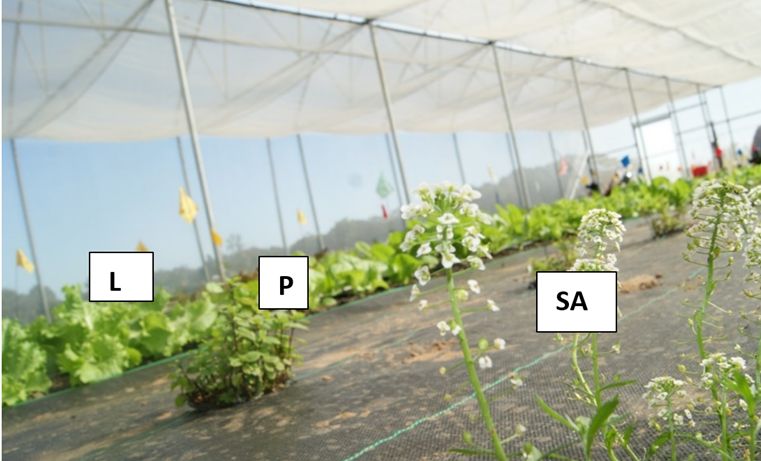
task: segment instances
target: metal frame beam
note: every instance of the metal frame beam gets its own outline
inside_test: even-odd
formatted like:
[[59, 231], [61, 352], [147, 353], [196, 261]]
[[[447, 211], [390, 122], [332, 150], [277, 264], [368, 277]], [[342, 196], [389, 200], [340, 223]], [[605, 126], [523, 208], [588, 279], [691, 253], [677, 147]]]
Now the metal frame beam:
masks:
[[268, 160], [270, 171], [270, 175], [272, 182], [274, 198], [282, 244], [284, 254], [288, 254], [289, 250], [286, 237], [278, 188], [274, 160], [272, 153], [271, 138], [266, 138], [266, 147]]
[[187, 79], [187, 73], [182, 52], [173, 4], [173, 0], [165, 0], [166, 15], [168, 20], [175, 59], [184, 106], [186, 118], [190, 134], [196, 167], [204, 203], [205, 213], [211, 241], [220, 276], [224, 281], [226, 277], [222, 255], [220, 250], [214, 242], [213, 235], [215, 231], [214, 217], [208, 190], [206, 176], [195, 118], [191, 96]]
[[312, 217], [314, 221], [320, 251], [325, 250], [326, 248], [322, 233], [320, 228], [314, 199], [312, 191], [311, 183], [306, 163], [302, 138], [301, 134], [296, 134], [299, 154], [308, 195], [309, 204], [311, 209]]
[[[192, 224], [196, 241], [203, 272], [206, 280], [210, 282], [211, 278], [206, 263], [205, 256], [202, 245], [200, 234], [196, 220], [193, 220]], [[176, 141], [178, 154], [184, 186], [189, 195], [190, 193], [190, 183], [186, 165], [182, 143], [180, 137], [176, 137]]]
[[398, 137], [392, 109], [392, 104], [386, 81], [382, 60], [379, 53], [374, 26], [373, 22], [367, 22], [367, 26], [370, 34], [372, 48], [375, 60], [387, 118], [400, 175], [405, 203], [410, 203], [410, 196], [407, 181], [400, 150]]
[[492, 51], [500, 89], [501, 97], [508, 128], [508, 147], [514, 162], [514, 166], [519, 176], [517, 176], [519, 185], [518, 189], [522, 204], [526, 208], [531, 207], [531, 202], [527, 187], [521, 160], [516, 136], [512, 118], [510, 106], [500, 60], [496, 45], [493, 42], [490, 46]]
[[452, 139], [454, 147], [454, 151], [461, 182], [463, 185], [467, 183], [462, 160], [461, 155], [460, 148], [458, 140], [457, 133], [453, 131], [452, 135]]
[[722, 107], [726, 118], [725, 122], [727, 126], [728, 132], [730, 136], [730, 141], [732, 149], [732, 156], [734, 156], [737, 148], [736, 146], [736, 142], [732, 128], [730, 117], [726, 100], [724, 92], [724, 85], [718, 87], [722, 104]]
[[[646, 148], [644, 136], [642, 132], [642, 124], [640, 119], [635, 97], [632, 86], [629, 70], [625, 68], [624, 72], [626, 79], [627, 87], [631, 103], [636, 125], [633, 127], [635, 144], [639, 160], [640, 167], [644, 167], [648, 178], [652, 181], [653, 177]], [[641, 150], [639, 140], [641, 137], [642, 143]]]
[[691, 172], [684, 145], [682, 134], [678, 117], [678, 112], [675, 106], [671, 85], [671, 80], [667, 77], [664, 78], [669, 99], [669, 114], [675, 129], [674, 132], [677, 142], [678, 150], [682, 164], [684, 177], [688, 179], [691, 177]]
[[15, 139], [10, 139], [10, 149], [16, 177], [25, 230], [34, 267], [34, 272], [38, 287], [44, 312], [48, 322], [52, 321], [51, 311], [40, 271], [39, 261], [37, 255], [36, 247], [29, 216], [25, 191], [20, 171]]
[[587, 148], [586, 157], [591, 180], [595, 181], [600, 188], [599, 170], [591, 136], [590, 129], [581, 91], [576, 68], [576, 60], [572, 58], [569, 58], [570, 61], [574, 86], [577, 97], [583, 125], [583, 137], [586, 149]]
[[564, 188], [559, 173], [559, 162], [558, 155], [555, 144], [553, 135], [551, 131], [548, 131], [548, 135], [549, 143], [553, 160], [554, 171], [559, 193], [559, 198], [564, 198], [565, 194]]

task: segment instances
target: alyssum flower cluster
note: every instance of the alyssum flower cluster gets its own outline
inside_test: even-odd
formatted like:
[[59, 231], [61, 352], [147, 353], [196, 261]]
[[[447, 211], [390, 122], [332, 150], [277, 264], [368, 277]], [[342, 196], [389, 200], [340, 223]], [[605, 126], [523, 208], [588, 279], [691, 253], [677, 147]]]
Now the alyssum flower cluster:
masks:
[[[493, 455], [500, 460], [508, 460], [492, 418], [488, 402], [481, 386], [476, 367], [487, 369], [493, 367], [493, 361], [487, 353], [490, 349], [503, 350], [506, 346], [505, 339], [497, 338], [491, 342], [484, 338], [480, 338], [473, 354], [463, 323], [460, 303], [467, 301], [471, 294], [477, 295], [481, 293], [480, 285], [473, 279], [467, 280], [465, 288], [456, 287], [452, 268], [457, 264], [464, 264], [481, 271], [485, 270], [484, 259], [491, 259], [485, 236], [481, 233], [481, 224], [492, 224], [492, 217], [481, 211], [473, 201], [482, 195], [467, 185], [456, 187], [448, 182], [433, 186], [422, 185], [415, 191], [421, 203], [402, 206], [402, 217], [408, 221], [409, 229], [401, 245], [401, 249], [418, 257], [423, 263], [415, 273], [417, 283], [412, 287], [410, 302], [422, 295], [422, 288], [431, 281], [431, 270], [440, 266], [446, 274], [452, 318], [440, 321], [435, 325], [441, 336], [452, 335], [458, 340], [470, 383], [477, 400], [484, 425], [491, 439]], [[500, 309], [493, 300], [488, 300], [484, 309], [497, 313]], [[420, 299], [418, 307], [422, 310], [429, 307], [428, 299]], [[517, 386], [521, 384], [520, 378], [513, 378], [512, 383]], [[446, 369], [442, 367], [441, 374], [446, 374]]]

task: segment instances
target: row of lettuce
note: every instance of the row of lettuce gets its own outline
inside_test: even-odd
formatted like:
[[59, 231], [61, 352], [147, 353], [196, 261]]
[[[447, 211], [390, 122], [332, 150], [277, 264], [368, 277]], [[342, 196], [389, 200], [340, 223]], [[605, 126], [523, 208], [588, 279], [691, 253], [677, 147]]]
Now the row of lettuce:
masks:
[[[49, 324], [43, 317], [26, 326], [11, 319], [3, 319], [3, 405], [12, 405], [47, 393], [53, 387], [78, 386], [121, 374], [126, 370], [192, 349], [199, 349], [188, 367], [178, 369], [173, 383], [183, 391], [179, 400], [200, 407], [218, 404], [222, 390], [232, 381], [238, 384], [234, 395], [222, 395], [221, 403], [232, 403], [267, 391], [287, 380], [295, 356], [293, 352], [293, 329], [304, 327], [305, 320], [300, 313], [259, 311], [256, 304], [258, 286], [255, 280], [238, 277], [224, 284], [211, 283], [191, 300], [175, 300], [167, 291], [159, 290], [153, 303], [90, 303], [82, 298], [80, 287], [64, 287], [64, 302], [53, 309], [54, 321]], [[592, 208], [604, 208], [618, 212], [625, 218], [653, 215], [677, 215], [688, 207], [694, 182], [657, 178], [650, 183], [636, 181], [616, 189], [607, 196], [595, 195], [578, 199], [565, 199], [524, 210], [514, 205], [498, 206], [492, 225], [483, 228], [493, 254], [534, 243], [558, 241], [574, 234], [583, 215]], [[314, 311], [329, 307], [344, 299], [358, 297], [410, 282], [416, 269], [423, 264], [434, 265], [434, 261], [413, 257], [399, 249], [405, 234], [396, 232], [380, 243], [357, 243], [354, 249], [331, 251], [318, 258], [310, 258], [310, 305]], [[761, 167], [738, 169], [730, 174], [732, 181], [748, 186], [761, 184]]]

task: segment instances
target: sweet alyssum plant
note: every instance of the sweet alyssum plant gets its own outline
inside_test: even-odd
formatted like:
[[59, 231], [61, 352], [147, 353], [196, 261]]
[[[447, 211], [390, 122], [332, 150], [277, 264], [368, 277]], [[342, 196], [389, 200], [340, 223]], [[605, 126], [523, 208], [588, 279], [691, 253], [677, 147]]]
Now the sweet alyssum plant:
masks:
[[[545, 413], [578, 435], [585, 460], [591, 460], [593, 448], [600, 438], [610, 459], [617, 460], [615, 449], [619, 447], [632, 459], [636, 460], [640, 459], [628, 443], [632, 428], [620, 429], [623, 419], [614, 413], [619, 403], [618, 394], [609, 399], [604, 396], [606, 392], [632, 383], [634, 381], [623, 381], [617, 374], [607, 383], [600, 368], [600, 355], [597, 332], [586, 334], [574, 334], [570, 347], [571, 366], [574, 376], [572, 387], [574, 397], [588, 405], [594, 412], [589, 416], [579, 416], [575, 418], [562, 415], [553, 409], [539, 397], [536, 398], [539, 405]], [[579, 256], [570, 271], [617, 271], [617, 256], [625, 229], [618, 214], [604, 209], [592, 209], [582, 218], [578, 233], [576, 252]], [[538, 450], [532, 446], [526, 446], [524, 452], [537, 456]], [[586, 371], [582, 364], [582, 359], [586, 359], [591, 367], [591, 371]], [[620, 353], [620, 346], [614, 345], [612, 353]]]
[[[686, 376], [685, 381], [666, 376], [654, 378], [646, 387], [648, 391], [645, 396], [651, 408], [657, 409], [657, 415], [651, 419], [651, 425], [662, 431], [650, 447], [648, 454], [654, 454], [664, 446], [669, 446], [671, 461], [679, 460], [677, 449], [680, 442], [689, 441], [720, 457], [725, 461], [738, 459], [735, 454], [741, 453], [740, 459], [754, 461], [759, 457], [758, 435], [761, 424], [758, 415], [761, 399], [757, 384], [761, 375], [761, 337], [756, 338], [754, 377], [750, 375], [741, 346], [735, 345], [736, 355], [729, 357], [725, 352], [708, 350], [713, 342], [711, 336], [706, 334], [706, 317], [711, 307], [720, 315], [730, 313], [711, 301], [719, 283], [728, 278], [736, 256], [746, 247], [747, 281], [754, 285], [745, 293], [752, 297], [761, 292], [761, 230], [758, 223], [758, 209], [761, 204], [761, 188], [757, 187], [749, 192], [742, 186], [726, 181], [711, 180], [701, 183], [695, 191], [690, 216], [692, 224], [686, 233], [690, 239], [685, 257], [687, 261], [705, 268], [703, 296], [689, 321], [696, 341], [701, 378], [696, 384], [690, 376], [685, 365], [679, 367]], [[700, 432], [695, 432], [692, 413], [700, 410], [716, 416], [718, 435], [714, 438], [704, 438]], [[700, 394], [697, 399], [689, 399], [683, 388], [692, 385], [709, 396], [706, 403]]]
[[[466, 264], [478, 270], [485, 270], [483, 258], [491, 258], [485, 238], [481, 231], [481, 226], [492, 222], [491, 216], [479, 210], [478, 204], [472, 203], [481, 194], [467, 185], [460, 187], [445, 183], [430, 187], [423, 184], [416, 191], [421, 203], [408, 205], [402, 207], [402, 215], [410, 227], [400, 248], [420, 258], [432, 255], [445, 271], [451, 311], [451, 318], [439, 321], [436, 326], [442, 336], [451, 334], [458, 339], [468, 377], [478, 403], [482, 419], [491, 440], [492, 450], [457, 450], [462, 453], [490, 454], [502, 461], [507, 459], [501, 440], [494, 423], [489, 405], [478, 376], [476, 363], [481, 369], [491, 368], [494, 364], [487, 353], [489, 349], [505, 349], [505, 341], [498, 337], [491, 342], [481, 337], [476, 347], [471, 347], [463, 321], [460, 303], [468, 299], [469, 293], [480, 294], [480, 288], [476, 280], [468, 280], [466, 287], [458, 287], [454, 279], [453, 268], [456, 264]], [[432, 267], [422, 264], [415, 273], [417, 283], [412, 287], [411, 300], [418, 298], [422, 293], [421, 288], [430, 282]], [[493, 300], [488, 300], [485, 309], [497, 312], [499, 308]], [[421, 310], [428, 307], [428, 300], [421, 299], [418, 306]], [[516, 433], [525, 431], [524, 427], [518, 426]], [[469, 445], [473, 442], [464, 437]]]

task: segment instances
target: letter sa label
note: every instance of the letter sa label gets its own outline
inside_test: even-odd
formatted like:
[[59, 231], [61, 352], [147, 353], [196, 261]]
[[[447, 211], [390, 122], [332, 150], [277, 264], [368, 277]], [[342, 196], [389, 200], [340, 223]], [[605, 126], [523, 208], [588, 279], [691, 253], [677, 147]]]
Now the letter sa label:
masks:
[[617, 272], [549, 272], [541, 271], [537, 273], [536, 331], [549, 333], [564, 332], [617, 332]]
[[308, 256], [259, 256], [259, 308], [265, 310], [281, 310], [285, 309], [304, 310], [308, 309], [309, 291], [309, 263]]

